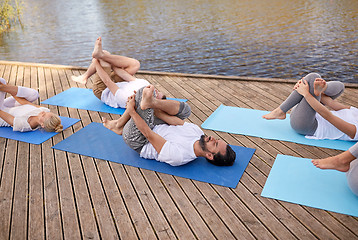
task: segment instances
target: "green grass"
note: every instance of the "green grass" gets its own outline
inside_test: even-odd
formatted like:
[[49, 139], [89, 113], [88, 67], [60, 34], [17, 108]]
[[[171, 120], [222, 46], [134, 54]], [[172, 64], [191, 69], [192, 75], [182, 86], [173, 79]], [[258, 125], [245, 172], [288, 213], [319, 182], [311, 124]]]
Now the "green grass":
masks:
[[17, 0], [0, 0], [0, 34], [4, 32], [8, 32], [14, 25], [19, 24], [22, 26], [21, 20], [20, 18], [22, 14], [22, 4]]

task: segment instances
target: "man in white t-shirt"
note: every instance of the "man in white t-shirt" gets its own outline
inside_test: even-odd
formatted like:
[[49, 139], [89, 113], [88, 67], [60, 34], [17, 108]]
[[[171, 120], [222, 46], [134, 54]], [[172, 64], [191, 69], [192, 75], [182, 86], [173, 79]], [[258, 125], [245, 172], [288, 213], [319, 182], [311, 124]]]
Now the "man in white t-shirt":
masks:
[[[173, 166], [177, 166], [185, 164], [199, 157], [205, 157], [210, 163], [221, 166], [230, 166], [235, 162], [236, 154], [229, 145], [222, 140], [215, 139], [214, 137], [204, 135], [203, 131], [195, 124], [186, 122], [176, 114], [180, 114], [180, 102], [171, 100], [164, 100], [156, 98], [153, 85], [149, 85], [143, 89], [142, 93], [139, 92], [128, 99], [126, 112], [130, 118], [124, 126], [122, 134], [124, 140], [130, 147], [138, 152], [142, 158], [153, 159], [161, 162], [165, 162]], [[167, 123], [168, 124], [156, 124], [156, 117]]]

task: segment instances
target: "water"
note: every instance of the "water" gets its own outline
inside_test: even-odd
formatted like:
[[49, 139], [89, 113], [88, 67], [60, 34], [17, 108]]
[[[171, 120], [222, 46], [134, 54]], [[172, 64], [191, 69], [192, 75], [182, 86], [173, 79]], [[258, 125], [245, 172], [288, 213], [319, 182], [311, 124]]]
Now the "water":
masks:
[[325, 79], [358, 83], [358, 60], [357, 56], [358, 38], [358, 1], [354, 0], [201, 0], [130, 0], [126, 1], [110, 0], [73, 0], [69, 1], [47, 0], [27, 0], [24, 4], [23, 29], [18, 27], [13, 31], [0, 37], [0, 55], [3, 60], [86, 66], [90, 63], [94, 42], [98, 36], [102, 36], [104, 48], [115, 54], [130, 56], [140, 60], [142, 70], [260, 77], [299, 78], [312, 71], [319, 72]]

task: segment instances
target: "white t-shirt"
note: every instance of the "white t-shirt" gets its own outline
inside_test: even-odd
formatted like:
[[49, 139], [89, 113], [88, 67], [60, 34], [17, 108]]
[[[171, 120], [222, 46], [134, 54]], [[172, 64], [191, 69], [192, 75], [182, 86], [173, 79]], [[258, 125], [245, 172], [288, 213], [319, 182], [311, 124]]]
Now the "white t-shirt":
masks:
[[204, 134], [200, 127], [194, 124], [185, 122], [184, 125], [180, 125], [176, 126], [170, 125], [165, 124], [157, 125], [152, 130], [163, 137], [166, 141], [159, 154], [157, 152], [151, 143], [144, 145], [141, 151], [140, 156], [147, 159], [154, 159], [158, 161], [167, 163], [173, 166], [183, 165], [197, 158], [194, 151], [194, 143]]
[[126, 82], [128, 81], [118, 82], [116, 84], [119, 88], [116, 92], [114, 96], [111, 91], [107, 88], [102, 92], [101, 99], [104, 103], [112, 107], [117, 108], [125, 108], [128, 97], [129, 97], [134, 94], [134, 91], [136, 91], [141, 88], [149, 85], [150, 84], [147, 80], [141, 79], [135, 79], [137, 80]]
[[318, 125], [316, 131], [313, 136], [306, 136], [306, 138], [313, 139], [329, 139], [336, 140], [334, 139], [353, 141], [358, 141], [358, 109], [354, 107], [349, 108], [351, 109], [344, 109], [336, 111], [331, 111], [334, 115], [342, 119], [347, 122], [355, 125], [357, 130], [354, 139], [351, 139], [349, 136], [338, 129], [317, 113], [316, 114], [316, 118], [318, 122]]
[[[11, 108], [5, 108], [2, 110], [14, 116], [13, 127], [13, 131], [18, 131], [23, 132], [32, 131], [38, 129], [32, 129], [29, 123], [28, 122], [28, 118], [32, 116], [36, 116], [40, 113], [44, 111], [44, 112], [48, 112], [50, 111], [48, 108], [42, 107], [39, 108], [29, 104], [25, 104], [25, 105], [16, 106]], [[5, 126], [9, 127], [10, 125], [0, 118], [0, 126]]]

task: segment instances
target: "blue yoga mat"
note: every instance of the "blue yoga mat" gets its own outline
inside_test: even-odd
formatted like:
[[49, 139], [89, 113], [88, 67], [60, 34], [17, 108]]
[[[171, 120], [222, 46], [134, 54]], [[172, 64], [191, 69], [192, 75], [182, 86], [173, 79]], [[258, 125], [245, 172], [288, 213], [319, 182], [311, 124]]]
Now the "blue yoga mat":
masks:
[[232, 133], [264, 138], [266, 139], [279, 140], [314, 146], [342, 150], [346, 150], [355, 144], [356, 142], [337, 140], [322, 140], [308, 139], [303, 135], [297, 133], [291, 128], [288, 113], [285, 120], [267, 120], [262, 118], [262, 116], [270, 112], [259, 110], [234, 107], [220, 105], [201, 126], [203, 128], [212, 130]]
[[[80, 109], [94, 111], [109, 113], [117, 114], [122, 115], [126, 109], [122, 108], [114, 108], [107, 105], [101, 101], [93, 94], [92, 89], [78, 88], [70, 88], [40, 103], [45, 104], [54, 105], [58, 106], [75, 108]], [[170, 99], [184, 102], [188, 100], [183, 99], [167, 98]]]
[[289, 202], [339, 213], [350, 215], [358, 217], [358, 196], [354, 195], [349, 188], [348, 185], [345, 173], [334, 170], [322, 170], [317, 168], [311, 163], [311, 159], [300, 158], [283, 155], [278, 155], [274, 163], [270, 173], [263, 189], [261, 196]]
[[238, 156], [233, 166], [229, 166], [221, 167], [213, 165], [207, 162], [206, 159], [201, 157], [185, 165], [174, 167], [168, 164], [152, 160], [141, 158], [139, 154], [126, 145], [121, 136], [109, 130], [99, 123], [91, 123], [84, 128], [57, 144], [52, 148], [60, 150], [115, 162], [141, 168], [155, 171], [191, 179], [234, 188], [236, 187], [251, 158], [254, 153], [255, 149], [236, 146], [231, 146]]
[[[11, 127], [0, 127], [0, 137], [11, 139], [24, 142], [35, 144], [40, 144], [54, 136], [59, 133], [51, 132], [46, 132], [45, 130], [41, 129], [37, 129], [36, 131], [26, 132], [21, 132], [13, 131]], [[79, 119], [75, 119], [66, 117], [62, 117], [60, 116], [62, 124], [64, 128], [65, 129], [71, 126], [79, 121]]]

